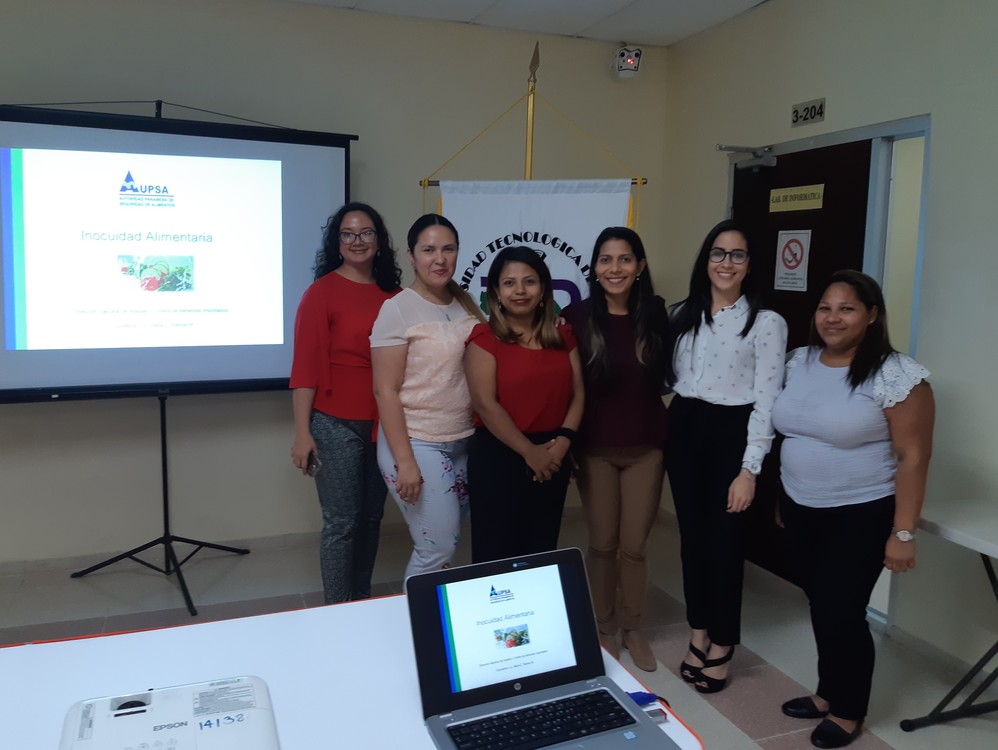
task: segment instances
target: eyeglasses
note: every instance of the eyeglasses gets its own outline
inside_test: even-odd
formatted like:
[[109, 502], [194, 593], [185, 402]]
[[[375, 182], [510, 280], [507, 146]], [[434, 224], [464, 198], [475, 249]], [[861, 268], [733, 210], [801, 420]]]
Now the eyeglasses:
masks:
[[720, 248], [712, 248], [708, 256], [710, 261], [714, 263], [720, 263], [729, 258], [732, 263], [738, 265], [744, 264], [748, 259], [749, 255], [747, 251], [738, 249], [727, 251]]
[[370, 244], [375, 240], [377, 233], [373, 229], [368, 229], [357, 233], [346, 231], [339, 232], [339, 239], [342, 244], [351, 245], [358, 239], [365, 244]]

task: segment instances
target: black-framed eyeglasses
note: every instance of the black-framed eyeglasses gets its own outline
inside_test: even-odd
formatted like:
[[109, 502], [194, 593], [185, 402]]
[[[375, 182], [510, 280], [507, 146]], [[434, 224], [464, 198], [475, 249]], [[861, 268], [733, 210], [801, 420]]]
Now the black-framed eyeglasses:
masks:
[[708, 257], [711, 262], [716, 263], [720, 263], [729, 258], [732, 263], [738, 265], [744, 264], [748, 259], [749, 255], [747, 251], [738, 249], [728, 251], [720, 248], [713, 248], [709, 253]]
[[343, 231], [339, 232], [339, 239], [342, 244], [351, 245], [358, 239], [365, 244], [369, 244], [373, 242], [377, 235], [376, 230], [368, 229], [357, 233], [349, 231]]

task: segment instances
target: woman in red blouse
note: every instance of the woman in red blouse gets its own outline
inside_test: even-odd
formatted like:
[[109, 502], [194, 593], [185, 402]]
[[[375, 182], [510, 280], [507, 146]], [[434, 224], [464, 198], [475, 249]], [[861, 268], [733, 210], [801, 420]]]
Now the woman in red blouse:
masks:
[[465, 370], [478, 426], [469, 447], [469, 481], [473, 562], [479, 562], [551, 550], [556, 548], [569, 477], [568, 452], [583, 414], [582, 368], [570, 325], [556, 326], [551, 274], [539, 255], [527, 246], [505, 248], [494, 259], [486, 281], [490, 323], [477, 325], [471, 332], [465, 354]]
[[296, 316], [294, 351], [290, 386], [293, 390], [295, 437], [291, 452], [292, 463], [307, 474], [310, 461], [320, 469], [313, 472], [324, 520], [320, 544], [320, 562], [326, 604], [368, 598], [387, 489], [377, 464], [373, 439], [376, 407], [373, 391], [369, 334], [383, 302], [399, 291], [400, 272], [384, 221], [371, 206], [357, 202], [346, 204], [330, 218], [324, 230], [323, 245], [316, 256], [315, 281], [304, 293]]

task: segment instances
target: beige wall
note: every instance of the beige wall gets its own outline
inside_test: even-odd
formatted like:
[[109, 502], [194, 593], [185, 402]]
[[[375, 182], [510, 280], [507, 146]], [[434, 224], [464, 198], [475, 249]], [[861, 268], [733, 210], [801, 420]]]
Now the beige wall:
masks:
[[[680, 266], [691, 257], [699, 237], [725, 208], [726, 158], [713, 152], [714, 143], [771, 144], [922, 114], [931, 115], [923, 273], [919, 314], [918, 357], [930, 370], [939, 408], [928, 507], [966, 495], [992, 497], [998, 514], [998, 441], [995, 437], [998, 407], [990, 377], [996, 361], [994, 323], [988, 311], [998, 270], [993, 225], [995, 192], [992, 171], [998, 164], [998, 142], [994, 137], [998, 101], [992, 77], [998, 62], [992, 31], [998, 27], [998, 4], [986, 1], [888, 0], [772, 0], [729, 22], [668, 49], [666, 139], [668, 241]], [[994, 639], [998, 625], [979, 559], [946, 543], [923, 539], [919, 569], [900, 580], [891, 620], [909, 633], [966, 660], [975, 660]], [[807, 128], [790, 128], [790, 105], [819, 97], [827, 97], [826, 121]]]
[[[651, 251], [656, 282], [671, 300], [682, 294], [693, 254], [704, 232], [726, 210], [727, 158], [714, 152], [714, 143], [771, 144], [926, 113], [932, 117], [919, 353], [930, 370], [940, 407], [929, 504], [961, 495], [987, 495], [998, 483], [997, 405], [990, 382], [995, 358], [991, 316], [971, 313], [986, 308], [998, 270], [991, 220], [994, 198], [990, 168], [998, 164], [998, 96], [991, 82], [998, 59], [992, 36], [998, 25], [998, 3], [924, 0], [772, 0], [732, 21], [666, 50], [647, 48], [640, 77], [621, 82], [608, 71], [614, 45], [541, 37], [540, 93], [652, 182], [642, 193], [642, 233]], [[382, 208], [397, 239], [423, 207], [416, 181], [439, 166], [522, 94], [535, 35], [487, 31], [459, 25], [415, 22], [264, 0], [89, 0], [0, 0], [0, 102], [160, 99], [283, 125], [360, 134], [353, 156], [353, 195]], [[3, 518], [0, 528], [0, 562], [119, 550], [159, 533], [159, 458], [155, 400], [0, 406], [0, 466]], [[176, 532], [218, 540], [315, 530], [319, 524], [311, 488], [289, 468], [290, 408], [285, 393], [175, 398], [169, 404]], [[919, 569], [904, 580], [892, 616], [907, 631], [966, 660], [975, 658], [995, 632], [994, 616], [976, 559], [943, 543], [925, 542]], [[630, 173], [540, 105], [535, 178], [624, 176]], [[442, 176], [456, 178], [517, 178], [522, 164], [523, 126], [511, 117], [469, 150]], [[788, 126], [791, 103], [826, 96], [826, 121], [807, 131]]]
[[894, 143], [893, 153], [883, 285], [887, 309], [890, 313], [889, 325], [892, 344], [899, 351], [911, 353], [911, 331], [917, 275], [918, 244], [923, 179], [925, 138], [919, 137], [900, 140]]
[[[432, 173], [524, 94], [534, 41], [541, 43], [534, 178], [648, 176], [640, 228], [652, 248], [661, 244], [665, 229], [660, 210], [664, 192], [664, 50], [646, 49], [641, 76], [623, 82], [609, 70], [617, 45], [485, 30], [464, 25], [422, 22], [267, 0], [0, 0], [0, 103], [161, 100], [285, 126], [360, 135], [352, 150], [352, 195], [381, 209], [397, 242], [424, 207], [418, 180]], [[0, 563], [120, 551], [158, 535], [161, 527], [158, 405], [155, 399], [0, 406]], [[170, 398], [168, 405], [174, 533], [217, 541], [318, 530], [319, 515], [312, 485], [291, 468], [288, 457], [292, 433], [289, 395], [281, 393]], [[523, 176], [525, 105], [520, 106], [438, 175], [445, 178], [516, 179]], [[149, 105], [123, 109], [132, 114], [153, 114]], [[427, 207], [436, 210], [435, 190]], [[183, 116], [167, 106], [167, 116]]]

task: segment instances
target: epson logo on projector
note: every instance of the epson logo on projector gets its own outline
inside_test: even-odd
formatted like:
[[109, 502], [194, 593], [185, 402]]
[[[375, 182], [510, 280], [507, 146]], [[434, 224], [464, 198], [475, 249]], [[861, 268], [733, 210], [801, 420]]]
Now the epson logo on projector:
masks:
[[129, 170], [122, 184], [119, 192], [124, 193], [147, 194], [158, 194], [167, 195], [170, 191], [166, 185], [155, 185], [151, 184], [143, 185], [137, 185]]
[[169, 724], [161, 725], [157, 725], [153, 727], [153, 732], [163, 730], [173, 729], [187, 726], [189, 722], [183, 721]]

